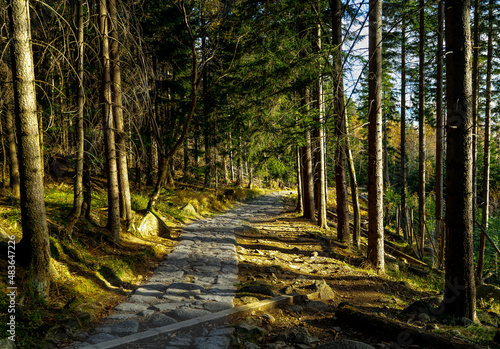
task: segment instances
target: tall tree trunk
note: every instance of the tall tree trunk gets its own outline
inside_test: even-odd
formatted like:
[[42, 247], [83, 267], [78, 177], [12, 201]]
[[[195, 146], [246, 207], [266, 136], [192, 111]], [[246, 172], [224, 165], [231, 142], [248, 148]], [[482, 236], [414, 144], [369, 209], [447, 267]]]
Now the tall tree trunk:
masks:
[[401, 207], [401, 225], [403, 230], [403, 234], [406, 240], [407, 239], [406, 220], [406, 148], [406, 26], [404, 17], [403, 15], [402, 24], [401, 51], [401, 111], [400, 109], [401, 117], [401, 126], [400, 165]]
[[[5, 124], [9, 151], [10, 169], [10, 186], [12, 195], [16, 197], [20, 197], [20, 182], [19, 163], [16, 142], [16, 131], [13, 113], [12, 87], [11, 89], [7, 84], [4, 90], [5, 120]], [[2, 61], [0, 66], [1, 70], [1, 75], [5, 82], [12, 82], [12, 72], [6, 63]]]
[[333, 81], [334, 87], [333, 96], [334, 114], [336, 115], [335, 134], [337, 138], [337, 142], [335, 164], [335, 178], [336, 184], [337, 206], [338, 223], [337, 230], [338, 239], [350, 245], [351, 241], [349, 221], [350, 222], [348, 201], [347, 178], [347, 135], [346, 126], [347, 120], [345, 102], [342, 63], [342, 5], [340, 0], [332, 0], [332, 44], [335, 48], [333, 61], [334, 77]]
[[474, 13], [473, 55], [472, 70], [472, 102], [473, 124], [473, 154], [472, 152], [473, 160], [473, 202], [473, 216], [475, 220], [477, 216], [477, 154], [478, 136], [477, 138], [478, 130], [478, 100], [479, 78], [478, 80], [479, 72], [479, 30], [480, 4], [479, 0], [475, 0]]
[[[6, 153], [5, 140], [3, 136], [3, 130], [4, 126], [2, 121], [0, 117], [0, 131], [2, 147], [2, 189], [5, 189], [6, 185], [6, 175], [7, 157]], [[3, 100], [0, 111], [1, 113], [1, 109], [5, 109], [3, 107]]]
[[382, 0], [370, 0], [369, 6], [370, 10], [369, 19], [369, 106], [368, 157], [368, 214], [369, 218], [368, 231], [368, 241], [367, 256], [369, 261], [375, 270], [379, 273], [385, 273], [384, 256], [383, 197], [383, 174], [382, 151], [382, 34]]
[[420, 12], [419, 45], [419, 186], [418, 190], [419, 210], [419, 235], [421, 254], [423, 257], [423, 253], [425, 238], [425, 192], [426, 170], [425, 164], [426, 160], [425, 151], [425, 94], [424, 86], [425, 50], [425, 19], [424, 15], [425, 11], [425, 7], [424, 0], [420, 0]]
[[118, 26], [119, 28], [116, 0], [108, 0], [108, 7], [111, 27], [109, 32], [111, 40], [110, 49], [110, 64], [112, 103], [112, 110], [115, 129], [118, 177], [119, 191], [120, 213], [125, 222], [127, 229], [131, 223], [132, 217], [131, 199], [128, 170], [127, 151], [127, 137], [124, 127], [121, 74]]
[[78, 69], [77, 94], [77, 126], [76, 130], [77, 136], [77, 155], [76, 172], [74, 186], [73, 208], [67, 223], [66, 228], [67, 232], [71, 234], [73, 227], [80, 217], [83, 203], [83, 181], [84, 159], [84, 103], [85, 99], [84, 90], [84, 23], [83, 0], [76, 1], [76, 19], [77, 23], [75, 27], [78, 34], [77, 47], [77, 65]]
[[101, 62], [102, 68], [101, 97], [102, 119], [104, 135], [106, 162], [108, 197], [108, 218], [107, 227], [110, 231], [114, 242], [117, 243], [120, 241], [120, 221], [119, 190], [117, 164], [117, 157], [115, 143], [114, 123], [113, 119], [111, 94], [110, 71], [109, 40], [109, 32], [108, 13], [106, 0], [99, 0], [99, 29], [101, 37]]
[[443, 170], [444, 132], [443, 128], [444, 124], [443, 107], [443, 58], [444, 54], [443, 49], [443, 44], [444, 0], [438, 3], [438, 28], [437, 35], [438, 41], [437, 46], [438, 50], [437, 63], [437, 74], [436, 83], [437, 87], [436, 92], [436, 175], [436, 193], [435, 206], [436, 228], [435, 237], [441, 241], [441, 244], [444, 243], [443, 237], [441, 236], [443, 219]]
[[314, 188], [313, 177], [312, 160], [311, 141], [310, 129], [305, 132], [306, 146], [301, 147], [302, 173], [303, 193], [302, 191], [303, 211], [303, 217], [316, 221], [315, 212]]
[[477, 320], [476, 309], [476, 295], [473, 256], [472, 180], [472, 91], [471, 62], [470, 0], [445, 0], [445, 31], [447, 47], [446, 63], [447, 111], [447, 121], [446, 191], [446, 249], [444, 307], [446, 312], [456, 317], [466, 317], [472, 320]]
[[[323, 91], [323, 79], [320, 74], [315, 82], [314, 91], [314, 107], [316, 110], [316, 126], [314, 130], [317, 145], [315, 153], [315, 157], [316, 163], [315, 168], [317, 189], [314, 194], [317, 195], [316, 202], [318, 213], [318, 219], [317, 224], [322, 229], [328, 228], [327, 221], [327, 195], [326, 190], [327, 186], [326, 179], [326, 172], [325, 155], [326, 151], [325, 132], [324, 102]], [[315, 50], [319, 53], [322, 47], [321, 38], [321, 29], [319, 23], [316, 27], [315, 44]], [[318, 62], [318, 67], [321, 72], [321, 62]]]
[[296, 151], [297, 171], [297, 206], [296, 210], [299, 214], [303, 214], [303, 191], [302, 170], [302, 166], [301, 151], [300, 147], [297, 147]]
[[184, 143], [183, 156], [183, 164], [184, 168], [183, 173], [183, 182], [187, 182], [189, 174], [189, 139], [187, 138]]
[[[491, 123], [491, 97], [492, 91], [491, 87], [492, 81], [493, 41], [493, 21], [494, 23], [493, 12], [494, 0], [490, 0], [488, 13], [489, 27], [487, 49], [486, 88], [485, 99], [486, 105], [485, 103], [484, 149], [483, 172], [482, 195], [482, 225], [487, 232], [488, 227], [490, 195], [490, 157]], [[484, 263], [485, 233], [481, 230], [477, 272], [478, 281], [482, 282]]]
[[49, 268], [50, 264], [50, 249], [44, 197], [43, 171], [39, 141], [34, 69], [31, 39], [29, 4], [28, 0], [10, 0], [8, 9], [12, 67], [13, 67], [14, 97], [15, 118], [18, 133], [20, 168], [20, 196], [23, 237], [18, 247], [19, 251], [18, 256], [22, 258], [27, 271], [26, 279], [27, 283], [25, 289], [31, 288], [45, 300], [49, 298], [50, 280]]
[[[347, 150], [350, 181], [352, 203], [353, 209], [353, 235], [352, 233], [354, 243], [357, 248], [361, 247], [360, 246], [361, 230], [361, 217], [358, 192], [358, 187], [354, 162], [351, 150], [348, 139], [346, 139]], [[346, 121], [346, 132], [349, 132], [347, 120]]]
[[387, 119], [384, 115], [383, 118], [383, 144], [384, 150], [383, 148], [384, 164], [384, 185], [388, 188], [390, 188], [390, 179], [389, 164], [388, 143], [387, 123]]

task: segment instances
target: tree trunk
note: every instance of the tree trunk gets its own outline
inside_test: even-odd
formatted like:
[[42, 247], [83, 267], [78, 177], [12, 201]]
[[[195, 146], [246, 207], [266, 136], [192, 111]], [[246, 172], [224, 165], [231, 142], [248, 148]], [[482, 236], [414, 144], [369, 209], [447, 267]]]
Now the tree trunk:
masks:
[[400, 175], [401, 197], [401, 223], [403, 231], [403, 236], [407, 239], [408, 233], [406, 229], [407, 224], [406, 223], [406, 26], [404, 17], [403, 15], [402, 24], [401, 53], [401, 128], [400, 165]]
[[472, 205], [472, 85], [471, 68], [470, 0], [445, 0], [445, 31], [447, 47], [446, 63], [447, 91], [447, 145], [446, 168], [446, 240], [454, 243], [448, 243], [446, 247], [444, 306], [446, 312], [456, 317], [466, 317], [472, 320], [477, 320], [476, 309], [476, 296], [473, 257], [473, 228]]
[[183, 182], [186, 182], [187, 184], [189, 173], [189, 140], [188, 138], [184, 141], [183, 158], [183, 164], [184, 168], [183, 173]]
[[368, 241], [367, 256], [369, 261], [377, 273], [385, 273], [384, 258], [383, 202], [383, 174], [382, 151], [382, 40], [382, 0], [370, 0], [369, 29], [369, 106], [368, 157], [369, 157], [368, 170], [368, 214], [369, 218], [368, 231]]
[[[485, 124], [484, 149], [483, 172], [482, 195], [482, 224], [486, 232], [488, 229], [490, 185], [490, 156], [491, 116], [492, 72], [493, 50], [493, 12], [494, 0], [490, 0], [488, 13], [489, 27], [487, 49], [486, 87], [485, 100]], [[477, 272], [478, 279], [481, 282], [483, 276], [484, 260], [485, 234], [481, 230]]]
[[[19, 163], [16, 142], [16, 131], [12, 109], [12, 98], [11, 91], [8, 87], [4, 89], [5, 97], [4, 101], [5, 105], [5, 123], [7, 134], [9, 152], [10, 166], [10, 184], [11, 192], [14, 197], [20, 197], [20, 182]], [[6, 82], [12, 82], [12, 72], [6, 63], [2, 62], [1, 68], [2, 70], [2, 76]]]
[[[359, 200], [358, 191], [358, 187], [355, 169], [354, 162], [348, 139], [346, 139], [347, 152], [348, 156], [349, 173], [350, 179], [351, 194], [353, 210], [353, 240], [356, 247], [359, 248], [360, 246], [361, 230], [361, 218]], [[348, 134], [348, 125], [346, 119], [346, 131]]]
[[443, 218], [443, 158], [444, 132], [443, 128], [444, 124], [443, 109], [443, 42], [444, 2], [441, 0], [438, 4], [438, 28], [437, 35], [438, 41], [437, 46], [438, 50], [437, 63], [437, 76], [436, 83], [437, 87], [436, 92], [436, 175], [436, 194], [435, 205], [436, 229], [435, 236], [436, 240], [441, 239], [441, 229]]
[[[6, 184], [6, 170], [7, 162], [5, 142], [3, 135], [3, 130], [4, 126], [2, 121], [0, 117], [0, 134], [2, 146], [2, 184], [1, 188], [5, 190]], [[0, 103], [0, 116], [2, 110], [4, 106], [3, 103], [3, 99]]]
[[115, 134], [116, 140], [117, 162], [119, 191], [120, 213], [125, 222], [127, 230], [132, 220], [131, 198], [128, 172], [127, 149], [127, 139], [124, 127], [121, 74], [119, 44], [118, 26], [119, 28], [116, 0], [108, 0], [110, 23], [111, 27], [109, 32], [111, 40], [110, 49], [110, 61], [111, 65], [110, 69], [111, 79], [112, 107], [114, 124], [116, 129]]
[[101, 37], [101, 61], [102, 67], [101, 98], [102, 118], [105, 148], [107, 177], [108, 197], [108, 218], [107, 227], [110, 231], [114, 242], [117, 243], [120, 241], [120, 218], [118, 173], [117, 168], [117, 155], [115, 143], [114, 123], [113, 119], [111, 94], [110, 71], [109, 40], [109, 31], [108, 14], [106, 0], [99, 0], [99, 29]]
[[303, 191], [302, 170], [302, 166], [301, 151], [299, 147], [298, 146], [296, 150], [297, 172], [297, 206], [296, 210], [299, 214], [303, 214]]
[[80, 217], [83, 203], [83, 180], [84, 158], [84, 104], [85, 100], [84, 81], [84, 23], [83, 0], [78, 0], [76, 6], [76, 32], [78, 33], [77, 50], [77, 65], [78, 69], [77, 94], [77, 126], [76, 130], [77, 136], [77, 155], [76, 172], [74, 186], [73, 208], [67, 223], [66, 228], [68, 234], [71, 234], [73, 228]]
[[420, 0], [420, 18], [419, 41], [419, 185], [418, 189], [419, 211], [419, 236], [421, 252], [421, 255], [423, 255], [425, 236], [425, 192], [426, 170], [425, 164], [426, 160], [425, 151], [425, 99], [424, 78], [425, 56], [425, 19], [424, 15], [425, 7], [424, 0]]
[[[315, 82], [313, 101], [314, 99], [313, 106], [315, 110], [315, 126], [313, 132], [315, 140], [314, 154], [315, 164], [314, 168], [315, 176], [315, 205], [317, 206], [318, 214], [318, 219], [317, 224], [321, 229], [325, 229], [328, 227], [327, 222], [327, 217], [326, 213], [327, 209], [326, 188], [326, 172], [325, 155], [326, 151], [325, 138], [324, 100], [323, 93], [323, 79], [320, 74]], [[321, 38], [321, 29], [319, 23], [316, 27], [316, 31], [314, 47], [315, 52], [319, 53], [322, 47]], [[318, 67], [321, 72], [321, 63], [318, 61]]]
[[383, 118], [383, 143], [384, 151], [383, 149], [384, 163], [384, 185], [388, 188], [390, 188], [390, 180], [389, 165], [388, 144], [387, 123], [387, 119], [384, 115]]
[[23, 238], [19, 245], [19, 256], [26, 267], [27, 272], [26, 279], [28, 288], [32, 288], [34, 293], [38, 293], [43, 299], [47, 300], [49, 296], [50, 280], [49, 268], [50, 264], [50, 249], [44, 197], [43, 169], [41, 159], [37, 115], [34, 68], [31, 41], [29, 2], [25, 0], [10, 0], [8, 8], [12, 66], [13, 70], [15, 119], [18, 133], [19, 148], [20, 192], [21, 211]]
[[472, 102], [473, 124], [473, 131], [472, 129], [473, 137], [473, 154], [472, 152], [473, 160], [473, 177], [472, 181], [473, 189], [473, 216], [476, 220], [477, 212], [477, 161], [477, 151], [478, 139], [477, 135], [478, 127], [478, 108], [479, 70], [479, 16], [480, 18], [479, 9], [480, 5], [479, 0], [475, 0], [474, 13], [474, 34], [472, 72]]
[[340, 0], [334, 0], [332, 3], [332, 43], [335, 49], [333, 61], [334, 77], [333, 81], [334, 87], [333, 95], [334, 115], [336, 115], [335, 134], [337, 138], [337, 142], [335, 164], [335, 174], [338, 218], [337, 235], [339, 240], [350, 245], [351, 239], [349, 228], [349, 212], [347, 182], [347, 133], [346, 128], [347, 118], [346, 114], [344, 90], [342, 63], [342, 5]]

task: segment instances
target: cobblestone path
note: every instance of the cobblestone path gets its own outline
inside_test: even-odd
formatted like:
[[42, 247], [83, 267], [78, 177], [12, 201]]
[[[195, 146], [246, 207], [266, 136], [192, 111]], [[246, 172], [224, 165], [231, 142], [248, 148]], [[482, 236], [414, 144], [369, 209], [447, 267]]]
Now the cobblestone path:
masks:
[[195, 331], [177, 333], [173, 332], [163, 335], [137, 340], [144, 331], [175, 324], [232, 308], [236, 287], [238, 271], [238, 262], [236, 250], [235, 229], [250, 223], [269, 219], [280, 213], [282, 209], [280, 194], [270, 194], [251, 201], [221, 215], [197, 221], [184, 227], [178, 244], [155, 271], [153, 276], [141, 286], [123, 303], [117, 305], [102, 325], [88, 334], [82, 336], [82, 342], [74, 343], [71, 348], [126, 348], [169, 349], [182, 348], [225, 349], [230, 347], [230, 338], [233, 328], [210, 324], [197, 327]]

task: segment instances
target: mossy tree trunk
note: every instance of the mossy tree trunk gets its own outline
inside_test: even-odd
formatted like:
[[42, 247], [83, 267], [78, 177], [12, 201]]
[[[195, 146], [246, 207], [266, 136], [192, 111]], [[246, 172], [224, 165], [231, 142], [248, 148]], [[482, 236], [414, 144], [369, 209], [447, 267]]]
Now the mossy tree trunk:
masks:
[[14, 81], [14, 106], [19, 145], [20, 194], [23, 237], [19, 245], [19, 256], [26, 267], [28, 287], [32, 287], [43, 299], [49, 299], [50, 277], [49, 271], [50, 261], [49, 235], [47, 225], [44, 198], [43, 167], [42, 167], [37, 116], [35, 80], [31, 38], [29, 7], [29, 0], [10, 0], [8, 10], [10, 26], [11, 54]]

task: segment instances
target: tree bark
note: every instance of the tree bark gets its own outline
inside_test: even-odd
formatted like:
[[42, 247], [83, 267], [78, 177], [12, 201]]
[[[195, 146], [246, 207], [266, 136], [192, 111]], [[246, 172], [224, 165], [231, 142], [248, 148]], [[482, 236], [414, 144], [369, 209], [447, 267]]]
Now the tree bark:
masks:
[[132, 220], [132, 214], [130, 188], [128, 171], [127, 150], [127, 139], [124, 127], [123, 104], [119, 44], [119, 40], [118, 27], [119, 27], [116, 0], [108, 0], [108, 5], [110, 24], [111, 28], [109, 34], [111, 39], [110, 50], [110, 64], [112, 103], [112, 107], [115, 130], [117, 158], [118, 181], [119, 187], [120, 216], [124, 219], [127, 230]]
[[400, 109], [401, 117], [401, 128], [400, 165], [400, 175], [401, 197], [401, 224], [403, 232], [403, 236], [407, 239], [406, 220], [406, 26], [404, 17], [403, 15], [402, 24], [401, 51], [401, 111]]
[[22, 258], [27, 271], [27, 287], [33, 288], [43, 299], [47, 300], [49, 296], [50, 282], [49, 268], [50, 264], [50, 249], [44, 197], [43, 169], [41, 159], [38, 128], [33, 54], [32, 54], [29, 4], [28, 0], [10, 0], [8, 10], [10, 28], [11, 54], [14, 81], [14, 106], [19, 145], [20, 195], [23, 237], [20, 243], [18, 256]]
[[296, 151], [297, 171], [297, 206], [296, 210], [299, 214], [303, 214], [303, 191], [302, 170], [302, 165], [301, 152], [300, 147], [297, 147]]
[[[352, 202], [353, 210], [353, 240], [356, 247], [359, 248], [360, 246], [361, 230], [361, 217], [358, 192], [358, 187], [354, 162], [351, 150], [348, 139], [346, 140], [348, 159], [349, 170], [351, 193]], [[346, 121], [346, 130], [348, 134], [348, 125]]]
[[466, 317], [472, 320], [477, 321], [476, 308], [476, 297], [473, 257], [472, 179], [472, 91], [471, 62], [470, 0], [445, 0], [445, 31], [447, 47], [446, 63], [447, 91], [447, 119], [446, 194], [446, 240], [451, 243], [446, 244], [444, 306], [446, 312], [457, 317]]
[[334, 72], [333, 87], [334, 85], [333, 98], [334, 115], [336, 115], [335, 134], [337, 138], [337, 142], [335, 164], [335, 174], [338, 218], [337, 235], [340, 241], [350, 245], [351, 239], [349, 224], [350, 219], [349, 214], [347, 180], [347, 145], [346, 114], [343, 77], [342, 64], [342, 5], [340, 0], [333, 0], [332, 5], [332, 44], [334, 48], [333, 66]]
[[[316, 111], [315, 117], [316, 119], [316, 126], [314, 130], [314, 134], [316, 139], [315, 143], [317, 146], [315, 152], [315, 164], [316, 186], [315, 195], [317, 195], [315, 205], [317, 206], [318, 216], [317, 224], [322, 229], [328, 229], [326, 210], [327, 212], [327, 192], [325, 155], [326, 151], [325, 132], [325, 117], [324, 108], [323, 85], [323, 79], [320, 73], [316, 81], [315, 80], [314, 93], [314, 107]], [[322, 47], [321, 38], [321, 29], [319, 23], [316, 27], [315, 44], [315, 51], [319, 53]], [[320, 72], [322, 64], [318, 61], [318, 67]]]
[[[12, 112], [12, 91], [8, 88], [4, 88], [5, 120], [5, 124], [6, 128], [9, 153], [10, 167], [10, 184], [11, 192], [14, 197], [20, 197], [20, 179], [18, 153], [16, 142], [16, 130], [13, 113]], [[2, 76], [6, 82], [12, 82], [12, 72], [6, 63], [2, 62], [1, 66], [2, 72]]]
[[115, 143], [114, 122], [113, 118], [111, 93], [109, 43], [109, 33], [108, 12], [106, 0], [99, 0], [99, 29], [101, 37], [101, 59], [102, 69], [101, 92], [101, 107], [106, 159], [107, 182], [108, 194], [108, 218], [107, 227], [110, 231], [114, 242], [117, 243], [120, 241], [120, 218], [119, 195], [119, 185], [117, 165], [117, 155]]
[[370, 10], [369, 19], [369, 106], [368, 155], [369, 159], [368, 164], [368, 214], [369, 218], [368, 231], [368, 242], [367, 257], [373, 268], [379, 273], [385, 273], [384, 258], [383, 202], [383, 174], [382, 151], [382, 40], [382, 0], [370, 0], [369, 6]]
[[78, 35], [77, 46], [77, 64], [78, 70], [77, 91], [77, 125], [76, 129], [77, 137], [77, 145], [76, 143], [77, 153], [76, 172], [74, 186], [73, 208], [68, 220], [66, 227], [66, 231], [71, 234], [74, 226], [80, 217], [83, 203], [83, 181], [84, 159], [84, 104], [85, 100], [84, 81], [84, 24], [83, 1], [79, 0], [76, 4], [76, 31]]
[[[487, 49], [486, 85], [485, 99], [486, 105], [485, 103], [484, 147], [482, 195], [482, 224], [486, 232], [488, 230], [490, 185], [490, 151], [491, 129], [491, 116], [492, 72], [493, 50], [493, 10], [494, 1], [490, 0], [488, 14], [489, 25]], [[481, 230], [477, 272], [477, 278], [481, 281], [483, 276], [484, 262], [485, 234]]]
[[479, 12], [480, 4], [479, 0], [475, 0], [474, 13], [473, 55], [472, 70], [472, 102], [473, 124], [473, 154], [472, 152], [473, 160], [473, 201], [473, 216], [476, 220], [477, 202], [477, 151], [478, 139], [477, 135], [478, 127], [478, 100], [479, 78], [478, 80], [479, 72], [479, 47], [480, 43], [479, 38], [479, 19], [480, 15]]
[[425, 196], [426, 168], [425, 164], [426, 160], [425, 149], [425, 89], [424, 85], [425, 81], [424, 71], [425, 65], [425, 19], [424, 15], [425, 11], [425, 7], [424, 0], [419, 0], [420, 12], [419, 45], [419, 186], [418, 190], [419, 212], [419, 227], [420, 253], [423, 255], [425, 240]]
[[437, 45], [438, 51], [437, 61], [436, 96], [436, 175], [436, 193], [435, 206], [436, 228], [435, 237], [437, 240], [442, 241], [441, 231], [443, 216], [443, 158], [444, 132], [443, 128], [444, 124], [443, 107], [443, 43], [444, 1], [440, 1], [438, 4], [438, 26], [437, 37], [438, 41]]

